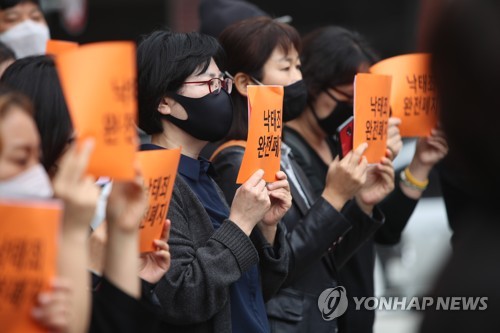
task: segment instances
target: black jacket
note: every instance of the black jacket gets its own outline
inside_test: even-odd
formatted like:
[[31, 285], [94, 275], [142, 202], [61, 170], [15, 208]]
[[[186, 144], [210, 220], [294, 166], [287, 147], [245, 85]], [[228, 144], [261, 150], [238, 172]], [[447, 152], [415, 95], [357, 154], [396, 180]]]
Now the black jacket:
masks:
[[[333, 332], [336, 327], [336, 321], [323, 321], [316, 301], [323, 290], [336, 286], [337, 271], [373, 233], [382, 223], [383, 218], [377, 210], [374, 220], [362, 212], [354, 201], [348, 202], [340, 213], [321, 197], [317, 197], [312, 193], [309, 182], [300, 168], [292, 158], [291, 165], [306, 197], [313, 205], [309, 208], [292, 181], [289, 180], [293, 200], [292, 206], [283, 219], [286, 229], [286, 236], [290, 258], [287, 278], [278, 294], [266, 304], [272, 332]], [[234, 184], [243, 157], [244, 149], [238, 146], [232, 146], [221, 151], [212, 162], [216, 172], [215, 179], [223, 190], [228, 201], [231, 201], [238, 186]], [[343, 241], [338, 242], [341, 236]]]
[[[339, 332], [364, 333], [372, 332], [374, 320], [374, 311], [355, 311], [352, 297], [369, 297], [374, 296], [374, 276], [375, 253], [374, 242], [389, 245], [399, 242], [401, 234], [409, 219], [418, 201], [409, 198], [404, 195], [397, 185], [395, 190], [382, 202], [378, 205], [385, 218], [385, 223], [373, 233], [368, 238], [347, 261], [340, 263], [342, 268], [338, 273], [338, 283], [346, 288], [350, 304], [346, 313], [338, 318]], [[290, 145], [298, 163], [302, 168], [311, 182], [314, 193], [318, 194], [323, 191], [325, 184], [325, 179], [328, 167], [301, 136], [295, 131], [289, 128], [285, 128], [284, 139]], [[333, 156], [337, 155], [334, 141], [328, 140]], [[341, 247], [336, 252], [342, 252]]]

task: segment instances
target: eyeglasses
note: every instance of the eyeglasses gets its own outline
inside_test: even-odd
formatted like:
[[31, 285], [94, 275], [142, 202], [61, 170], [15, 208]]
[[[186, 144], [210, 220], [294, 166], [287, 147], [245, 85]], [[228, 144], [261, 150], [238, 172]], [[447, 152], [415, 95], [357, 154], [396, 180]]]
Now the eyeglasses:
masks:
[[231, 94], [233, 84], [233, 80], [229, 78], [223, 78], [225, 79], [217, 78], [212, 78], [212, 79], [204, 81], [197, 81], [183, 82], [183, 84], [206, 84], [208, 85], [210, 94], [212, 94], [216, 95], [220, 93], [223, 88], [227, 93]]

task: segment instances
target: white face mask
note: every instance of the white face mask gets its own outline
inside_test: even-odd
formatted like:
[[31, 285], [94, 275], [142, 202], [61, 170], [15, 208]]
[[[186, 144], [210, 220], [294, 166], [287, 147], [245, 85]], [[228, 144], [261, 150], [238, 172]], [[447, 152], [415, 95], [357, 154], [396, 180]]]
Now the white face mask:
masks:
[[37, 164], [24, 172], [6, 181], [0, 181], [0, 197], [13, 198], [51, 198], [53, 194], [52, 186], [49, 178], [45, 170], [41, 164]]
[[50, 36], [49, 30], [46, 25], [29, 20], [25, 20], [0, 34], [0, 41], [4, 43], [8, 46], [13, 49], [18, 59], [34, 55], [41, 55], [45, 54], [47, 41], [49, 40]]

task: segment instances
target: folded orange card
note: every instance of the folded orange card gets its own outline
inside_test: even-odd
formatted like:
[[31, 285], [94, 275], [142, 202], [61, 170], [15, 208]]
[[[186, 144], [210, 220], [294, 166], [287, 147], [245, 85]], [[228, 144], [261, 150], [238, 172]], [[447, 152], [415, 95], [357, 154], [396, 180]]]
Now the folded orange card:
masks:
[[140, 226], [140, 253], [155, 251], [156, 249], [152, 241], [161, 238], [163, 227], [164, 226], [175, 181], [180, 158], [180, 148], [168, 150], [167, 149], [159, 150], [142, 151], [138, 153], [138, 157], [142, 173], [147, 187], [149, 202], [148, 207]]
[[95, 138], [95, 147], [89, 163], [88, 172], [97, 177], [103, 176], [113, 178], [117, 180], [133, 180], [135, 175], [133, 167], [138, 140], [135, 126], [137, 115], [136, 86], [136, 56], [134, 42], [105, 42], [85, 45], [75, 50], [63, 53], [56, 58], [57, 69], [79, 143], [90, 137]]
[[264, 180], [267, 182], [272, 182], [276, 180], [276, 174], [280, 169], [282, 128], [283, 90], [283, 86], [273, 86], [251, 85], [247, 87], [249, 115], [249, 125], [247, 141], [244, 155], [237, 179], [237, 183], [240, 184], [248, 180], [253, 173], [260, 169], [264, 169]]
[[393, 79], [391, 97], [391, 103], [392, 113], [394, 117], [401, 118], [400, 132], [403, 137], [428, 136], [433, 128], [437, 127], [437, 103], [434, 79], [430, 71], [430, 54], [420, 53], [422, 54], [409, 54], [386, 59], [372, 66], [370, 69], [371, 73], [380, 74], [391, 75]]
[[42, 291], [50, 290], [50, 282], [56, 275], [57, 249], [57, 244], [60, 222], [62, 215], [62, 204], [57, 201], [14, 201], [1, 199], [0, 204], [0, 325], [2, 332], [18, 333], [33, 332], [46, 332], [48, 331], [33, 320], [31, 312], [35, 306], [37, 295]]
[[368, 148], [365, 153], [368, 163], [379, 163], [386, 153], [387, 141], [387, 132], [389, 113], [389, 105], [391, 90], [391, 76], [368, 74], [357, 74], [355, 78], [354, 89], [354, 136], [353, 145], [354, 149], [364, 142], [368, 143]]

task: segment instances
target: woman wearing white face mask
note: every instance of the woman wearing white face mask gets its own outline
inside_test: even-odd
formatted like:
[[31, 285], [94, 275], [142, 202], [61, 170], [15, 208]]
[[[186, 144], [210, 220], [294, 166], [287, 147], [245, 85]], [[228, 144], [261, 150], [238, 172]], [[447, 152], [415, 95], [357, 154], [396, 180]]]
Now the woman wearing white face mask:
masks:
[[40, 55], [45, 54], [46, 44], [50, 36], [49, 29], [39, 5], [39, 1], [35, 0], [0, 0], [0, 41], [4, 43], [8, 46], [13, 49], [18, 59], [33, 55]]
[[32, 117], [33, 112], [31, 105], [27, 99], [21, 95], [10, 93], [0, 95], [0, 196], [17, 197], [27, 197], [50, 198], [53, 194], [49, 178], [43, 167], [39, 161], [39, 152], [40, 140], [37, 129]]

